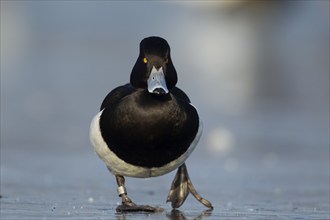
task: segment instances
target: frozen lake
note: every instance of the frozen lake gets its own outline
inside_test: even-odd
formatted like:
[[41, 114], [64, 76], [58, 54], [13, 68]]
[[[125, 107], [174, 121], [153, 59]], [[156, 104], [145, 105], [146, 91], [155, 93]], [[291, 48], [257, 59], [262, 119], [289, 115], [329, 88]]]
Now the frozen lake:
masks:
[[130, 196], [137, 203], [159, 206], [165, 209], [163, 213], [135, 213], [119, 214], [114, 210], [121, 200], [116, 194], [116, 186], [114, 177], [110, 175], [100, 160], [90, 149], [75, 152], [48, 150], [32, 150], [23, 154], [20, 149], [1, 149], [1, 219], [139, 219], [143, 218], [156, 219], [329, 219], [329, 175], [328, 162], [325, 157], [317, 158], [313, 154], [296, 157], [271, 158], [266, 163], [259, 160], [236, 157], [237, 163], [232, 169], [225, 169], [228, 164], [207, 155], [196, 155], [203, 154], [199, 149], [194, 153], [187, 163], [189, 173], [196, 188], [202, 195], [213, 203], [214, 211], [208, 211], [190, 195], [182, 207], [178, 210], [172, 210], [169, 204], [165, 203], [166, 198], [174, 173], [151, 179], [139, 179], [127, 178], [126, 184]]

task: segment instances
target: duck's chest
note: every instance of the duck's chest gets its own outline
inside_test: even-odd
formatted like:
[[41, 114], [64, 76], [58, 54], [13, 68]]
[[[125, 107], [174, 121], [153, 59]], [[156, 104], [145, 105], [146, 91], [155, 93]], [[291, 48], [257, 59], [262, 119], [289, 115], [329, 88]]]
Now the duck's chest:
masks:
[[[105, 109], [102, 114], [100, 124], [102, 135], [111, 150], [119, 156], [123, 156], [128, 154], [132, 154], [132, 162], [147, 166], [151, 157], [155, 158], [162, 164], [178, 157], [187, 150], [196, 135], [199, 125], [199, 120], [197, 112], [194, 107], [189, 104], [176, 99], [172, 95], [165, 99], [159, 99], [152, 96], [142, 96], [132, 95], [126, 97], [120, 102], [115, 105]], [[167, 159], [161, 163], [161, 158]]]
[[104, 132], [113, 137], [111, 139], [121, 139], [120, 142], [126, 142], [128, 138], [142, 144], [152, 141], [160, 141], [170, 137], [180, 135], [186, 126], [191, 125], [199, 119], [197, 113], [191, 105], [180, 101], [169, 95], [168, 98], [161, 99], [150, 95], [146, 96], [132, 95], [126, 97], [120, 102], [104, 110], [101, 120]]

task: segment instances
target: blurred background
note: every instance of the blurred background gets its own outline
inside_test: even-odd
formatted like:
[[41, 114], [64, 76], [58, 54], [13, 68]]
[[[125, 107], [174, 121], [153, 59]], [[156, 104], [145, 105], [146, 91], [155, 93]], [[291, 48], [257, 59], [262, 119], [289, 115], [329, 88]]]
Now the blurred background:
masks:
[[[94, 154], [89, 142], [89, 124], [107, 93], [117, 86], [128, 82], [130, 73], [138, 55], [139, 43], [145, 37], [154, 35], [164, 37], [171, 45], [172, 57], [179, 79], [177, 86], [184, 90], [198, 109], [204, 123], [204, 132], [199, 145], [190, 162], [192, 167], [202, 164], [218, 171], [204, 171], [207, 177], [217, 177], [210, 184], [226, 183], [226, 175], [245, 176], [244, 169], [263, 169], [271, 176], [277, 173], [279, 177], [289, 169], [294, 173], [306, 173], [315, 174], [318, 180], [305, 187], [309, 189], [322, 189], [318, 195], [329, 194], [329, 1], [281, 1], [277, 2], [245, 1], [156, 2], [142, 1], [1, 1], [1, 193], [5, 194], [7, 189], [23, 180], [32, 184], [54, 184], [58, 179], [54, 166], [66, 173], [63, 177], [72, 175], [82, 168], [89, 174], [97, 169], [98, 175], [107, 175], [102, 163]], [[275, 185], [270, 187], [276, 194], [284, 189]], [[86, 160], [70, 160], [78, 155]], [[329, 204], [329, 200], [324, 197], [321, 204]], [[305, 179], [301, 179], [302, 184], [306, 184]]]

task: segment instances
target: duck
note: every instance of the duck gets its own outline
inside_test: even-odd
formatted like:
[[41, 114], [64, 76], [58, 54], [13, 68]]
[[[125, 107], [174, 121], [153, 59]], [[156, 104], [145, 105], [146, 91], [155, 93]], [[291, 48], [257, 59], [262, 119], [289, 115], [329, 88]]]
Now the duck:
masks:
[[117, 212], [142, 211], [154, 212], [160, 209], [149, 205], [138, 205], [129, 198], [125, 185], [125, 177], [146, 178], [161, 176], [178, 169], [172, 183], [166, 202], [170, 202], [173, 209], [181, 207], [190, 192], [200, 203], [210, 209], [214, 209], [211, 202], [205, 199], [197, 193], [190, 179], [185, 162], [195, 148], [201, 136], [203, 128], [202, 123], [196, 108], [192, 105], [188, 95], [182, 90], [176, 86], [178, 79], [177, 73], [172, 61], [168, 42], [163, 38], [156, 36], [145, 37], [140, 43], [139, 54], [131, 72], [129, 83], [116, 87], [106, 96], [101, 104], [100, 110], [93, 118], [90, 127], [90, 141], [96, 153], [104, 162], [107, 168], [116, 178], [118, 196], [122, 199], [122, 203], [117, 208]]

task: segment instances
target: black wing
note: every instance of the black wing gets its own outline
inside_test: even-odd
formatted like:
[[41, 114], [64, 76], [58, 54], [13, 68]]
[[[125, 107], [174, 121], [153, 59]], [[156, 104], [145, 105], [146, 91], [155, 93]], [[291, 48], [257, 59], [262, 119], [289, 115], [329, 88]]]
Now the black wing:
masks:
[[136, 90], [129, 84], [129, 83], [122, 86], [120, 86], [112, 90], [105, 98], [102, 103], [100, 110], [104, 109], [104, 108], [109, 106], [112, 105], [120, 100], [124, 97], [130, 94]]
[[190, 103], [190, 99], [189, 98], [184, 91], [183, 91], [177, 87], [174, 87], [171, 91], [171, 92], [175, 97], [180, 99], [188, 103]]

